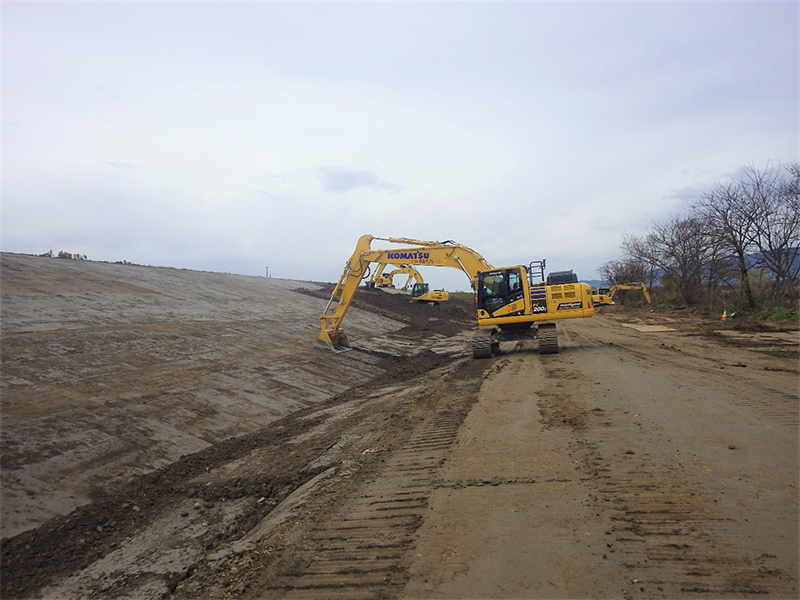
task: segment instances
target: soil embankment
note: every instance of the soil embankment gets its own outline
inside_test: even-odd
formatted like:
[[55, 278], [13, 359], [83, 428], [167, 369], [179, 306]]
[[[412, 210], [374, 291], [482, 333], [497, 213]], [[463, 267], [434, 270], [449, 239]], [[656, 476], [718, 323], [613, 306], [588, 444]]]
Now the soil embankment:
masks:
[[312, 347], [331, 286], [324, 284], [2, 254], [2, 598], [345, 598], [582, 597], [669, 598], [796, 597], [798, 592], [798, 405], [800, 373], [797, 329], [606, 306], [592, 319], [559, 323], [562, 353], [540, 357], [535, 347], [506, 345], [498, 357], [477, 362], [468, 354], [472, 323], [468, 305], [416, 306], [403, 295], [361, 289], [345, 323], [355, 351], [334, 355]]

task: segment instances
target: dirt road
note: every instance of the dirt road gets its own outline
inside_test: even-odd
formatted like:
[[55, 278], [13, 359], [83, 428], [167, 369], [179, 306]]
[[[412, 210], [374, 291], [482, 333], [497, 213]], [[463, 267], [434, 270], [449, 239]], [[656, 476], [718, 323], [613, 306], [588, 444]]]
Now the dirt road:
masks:
[[602, 316], [589, 321], [563, 325], [563, 352], [552, 360], [533, 354], [512, 354], [497, 360], [498, 372], [482, 386], [481, 399], [469, 415], [441, 475], [442, 483], [429, 500], [432, 514], [420, 531], [406, 593], [410, 597], [518, 597], [551, 598], [606, 597], [739, 597], [762, 594], [788, 598], [797, 596], [798, 535], [797, 373], [774, 346], [753, 353], [737, 344], [721, 347], [676, 324], [677, 332]]
[[[124, 335], [98, 318], [119, 308], [101, 288], [93, 299], [82, 288], [67, 299], [98, 320], [74, 319], [72, 336], [61, 325], [35, 326], [38, 293], [20, 279], [11, 291], [3, 272], [3, 486], [19, 492], [3, 496], [3, 522], [11, 516], [17, 532], [2, 539], [2, 598], [600, 598], [794, 598], [798, 596], [798, 401], [800, 397], [800, 362], [798, 329], [609, 307], [592, 319], [559, 323], [562, 353], [540, 357], [535, 347], [507, 345], [496, 358], [478, 361], [469, 357], [470, 322], [455, 311], [421, 314], [407, 302], [380, 292], [360, 294], [363, 310], [354, 312], [350, 340], [358, 349], [345, 354], [304, 353], [301, 337], [313, 338], [324, 291], [308, 284], [302, 292], [254, 278], [180, 272], [186, 292], [172, 309], [219, 277], [219, 293], [202, 296], [207, 308], [173, 315], [169, 341], [157, 329], [172, 273], [159, 273], [165, 282], [139, 281], [155, 301], [133, 291], [138, 312], [127, 317]], [[65, 346], [90, 338], [95, 329], [114, 342], [106, 363], [95, 345], [65, 353], [73, 379], [38, 373]], [[74, 506], [56, 504], [52, 513], [25, 509], [26, 478], [34, 478], [39, 494], [70, 493], [81, 498]], [[119, 417], [141, 428], [143, 397], [158, 408], [147, 430], [120, 443], [107, 424]], [[93, 477], [58, 478], [56, 465], [91, 454], [95, 470]], [[247, 296], [268, 290], [275, 307], [296, 317], [261, 323], [258, 303]], [[117, 440], [117, 455], [68, 453], [100, 434]], [[132, 350], [140, 348], [171, 349], [168, 374]], [[48, 406], [52, 419], [40, 416], [42, 399], [65, 387], [72, 404]], [[151, 395], [129, 397], [111, 382], [129, 370], [128, 387], [148, 386]], [[74, 406], [89, 406], [102, 414], [88, 423], [75, 418]], [[273, 384], [283, 373], [291, 402], [281, 405]], [[225, 424], [193, 448], [198, 421], [207, 434], [215, 420]], [[220, 394], [208, 396], [218, 375], [233, 372]], [[175, 440], [154, 422], [172, 416]], [[84, 386], [92, 369], [109, 388]], [[102, 285], [130, 279], [119, 272], [107, 275]], [[231, 353], [220, 333], [237, 331]], [[162, 444], [138, 449], [157, 432]], [[261, 342], [267, 328], [282, 340]], [[193, 415], [187, 422], [173, 415], [182, 408]], [[104, 472], [114, 475], [106, 486], [97, 479]], [[273, 369], [258, 354], [281, 361]], [[57, 422], [69, 418], [69, 437]], [[181, 345], [185, 330], [202, 322]], [[258, 406], [274, 409], [262, 417]]]

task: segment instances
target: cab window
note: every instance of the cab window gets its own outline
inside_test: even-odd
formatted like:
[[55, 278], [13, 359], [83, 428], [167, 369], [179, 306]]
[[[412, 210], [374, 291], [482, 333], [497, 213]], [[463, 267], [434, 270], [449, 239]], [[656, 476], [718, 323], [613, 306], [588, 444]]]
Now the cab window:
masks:
[[479, 307], [483, 308], [491, 313], [504, 306], [521, 298], [524, 293], [522, 278], [520, 271], [512, 269], [511, 270], [486, 273], [482, 275], [481, 282], [481, 286], [479, 290]]
[[522, 290], [522, 282], [521, 277], [519, 271], [514, 271], [508, 272], [508, 286], [509, 294], [513, 296]]

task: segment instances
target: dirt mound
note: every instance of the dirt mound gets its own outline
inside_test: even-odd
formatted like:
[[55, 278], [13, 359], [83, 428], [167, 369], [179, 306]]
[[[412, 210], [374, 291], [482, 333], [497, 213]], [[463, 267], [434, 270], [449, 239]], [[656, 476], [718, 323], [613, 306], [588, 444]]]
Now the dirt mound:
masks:
[[[408, 293], [389, 292], [376, 288], [360, 287], [353, 298], [351, 306], [372, 312], [381, 316], [405, 323], [407, 327], [397, 332], [408, 337], [416, 337], [424, 335], [437, 334], [452, 336], [474, 325], [473, 305], [457, 298], [452, 298], [447, 302], [436, 305], [414, 302]], [[319, 289], [296, 289], [297, 292], [328, 300], [335, 287], [330, 284], [319, 284]]]

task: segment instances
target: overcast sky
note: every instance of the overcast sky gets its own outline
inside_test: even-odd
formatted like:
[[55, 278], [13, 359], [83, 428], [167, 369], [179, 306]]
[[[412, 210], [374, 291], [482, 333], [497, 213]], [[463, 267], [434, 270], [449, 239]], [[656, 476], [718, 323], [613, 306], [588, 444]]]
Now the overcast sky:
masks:
[[[800, 3], [794, 1], [309, 2], [21, 2], [2, 1], [2, 251], [33, 253], [64, 250], [96, 259], [260, 275], [336, 282], [360, 234], [456, 241], [473, 248], [498, 267], [547, 258], [548, 271], [574, 268], [582, 279], [596, 278], [601, 264], [620, 257], [623, 235], [645, 233], [653, 222], [683, 209], [691, 196], [749, 164], [762, 168], [799, 159]], [[427, 269], [422, 274], [436, 287], [468, 289], [467, 278], [450, 269]]]

